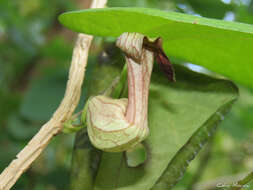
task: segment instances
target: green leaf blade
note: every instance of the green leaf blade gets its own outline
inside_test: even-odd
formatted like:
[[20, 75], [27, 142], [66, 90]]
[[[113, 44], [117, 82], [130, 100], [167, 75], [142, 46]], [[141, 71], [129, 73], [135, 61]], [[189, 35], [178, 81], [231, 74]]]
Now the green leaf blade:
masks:
[[[177, 170], [182, 173], [186, 162], [191, 160], [189, 158], [198, 146], [196, 143], [206, 140], [206, 136], [210, 136], [212, 132], [217, 126], [217, 122], [221, 121], [226, 112], [221, 112], [221, 108], [225, 110], [229, 110], [233, 102], [237, 99], [238, 91], [236, 87], [229, 81], [219, 79], [215, 79], [207, 76], [190, 71], [181, 66], [176, 65], [175, 69], [177, 77], [177, 83], [171, 83], [156, 70], [152, 77], [152, 81], [150, 90], [149, 109], [149, 119], [150, 135], [144, 143], [147, 150], [148, 157], [146, 162], [142, 165], [135, 168], [128, 167], [123, 153], [103, 153], [95, 183], [95, 190], [115, 189], [120, 190], [142, 190], [151, 188], [159, 181], [162, 183], [154, 189], [166, 189], [167, 180], [159, 178], [167, 172], [171, 170], [170, 162], [177, 156], [180, 150], [188, 143], [192, 136], [194, 136], [200, 131], [199, 135], [207, 134], [202, 138], [198, 137], [192, 143], [193, 148], [183, 153], [179, 158], [186, 159], [176, 163]], [[171, 185], [174, 185], [179, 176], [175, 176], [175, 179], [171, 178]], [[212, 122], [208, 122], [211, 117]]]
[[253, 88], [253, 76], [251, 72], [253, 69], [253, 54], [251, 53], [253, 49], [253, 25], [204, 18], [180, 13], [159, 11], [159, 10], [144, 8], [108, 8], [106, 9], [94, 9], [64, 13], [59, 18], [60, 22], [65, 26], [77, 32], [81, 32], [94, 35], [103, 36], [118, 36], [124, 32], [137, 32], [142, 33], [151, 37], [155, 37], [162, 36], [164, 43], [164, 48], [168, 56], [177, 58], [203, 66], [212, 71], [216, 72], [244, 85]]

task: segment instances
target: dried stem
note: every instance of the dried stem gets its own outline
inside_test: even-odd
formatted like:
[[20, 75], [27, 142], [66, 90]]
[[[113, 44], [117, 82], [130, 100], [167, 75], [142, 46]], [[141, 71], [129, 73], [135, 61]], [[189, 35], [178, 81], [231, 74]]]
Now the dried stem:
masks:
[[[36, 160], [41, 153], [46, 147], [52, 138], [54, 136], [61, 131], [62, 123], [70, 118], [74, 111], [79, 101], [80, 97], [81, 89], [84, 77], [86, 65], [87, 64], [88, 52], [93, 37], [89, 35], [79, 34], [73, 51], [73, 55], [70, 69], [69, 74], [69, 81], [68, 79], [65, 95], [60, 105], [53, 115], [51, 119], [45, 124], [44, 124], [40, 130], [16, 157], [5, 170], [1, 173], [0, 178], [0, 190], [8, 190], [12, 187], [26, 169], [27, 170], [32, 163], [32, 162]], [[93, 0], [92, 3], [91, 8], [101, 8], [105, 6], [107, 0]]]

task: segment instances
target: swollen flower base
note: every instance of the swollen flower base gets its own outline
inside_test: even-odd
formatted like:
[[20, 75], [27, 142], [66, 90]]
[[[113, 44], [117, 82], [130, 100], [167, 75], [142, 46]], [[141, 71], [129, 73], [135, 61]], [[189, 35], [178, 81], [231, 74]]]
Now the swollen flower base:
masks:
[[154, 52], [145, 48], [143, 44], [144, 36], [137, 33], [123, 33], [116, 42], [117, 46], [123, 50], [125, 54], [128, 73], [128, 98], [114, 99], [102, 95], [91, 98], [88, 102], [87, 115], [86, 117], [87, 121], [88, 135], [93, 145], [99, 149], [110, 152], [118, 152], [127, 150], [135, 146], [146, 138], [149, 134], [148, 121], [148, 99], [150, 80], [154, 58]]

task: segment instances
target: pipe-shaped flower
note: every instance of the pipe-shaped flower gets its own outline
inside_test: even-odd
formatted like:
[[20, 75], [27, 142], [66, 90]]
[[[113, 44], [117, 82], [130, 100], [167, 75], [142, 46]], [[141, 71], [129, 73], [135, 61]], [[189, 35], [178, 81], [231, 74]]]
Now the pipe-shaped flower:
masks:
[[128, 72], [128, 98], [114, 99], [102, 95], [91, 98], [88, 103], [87, 114], [87, 125], [89, 138], [94, 146], [105, 151], [112, 152], [118, 152], [127, 150], [133, 147], [145, 139], [149, 135], [148, 120], [148, 99], [150, 80], [154, 58], [154, 53], [150, 50], [146, 49], [143, 45], [144, 36], [137, 33], [123, 33], [117, 41], [116, 45], [123, 50], [126, 56], [126, 60]]

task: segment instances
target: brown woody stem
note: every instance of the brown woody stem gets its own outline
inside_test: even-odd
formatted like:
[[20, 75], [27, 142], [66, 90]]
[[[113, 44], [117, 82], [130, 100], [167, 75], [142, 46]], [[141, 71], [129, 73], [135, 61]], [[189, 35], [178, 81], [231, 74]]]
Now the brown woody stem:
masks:
[[[16, 157], [5, 170], [1, 173], [0, 178], [0, 190], [9, 190], [15, 183], [19, 178], [30, 166], [39, 156], [46, 147], [50, 141], [55, 135], [61, 131], [63, 123], [70, 118], [74, 111], [79, 101], [85, 70], [88, 55], [88, 51], [93, 37], [89, 35], [79, 34], [73, 53], [72, 61], [69, 73], [69, 79], [67, 84], [67, 88], [63, 99], [60, 105], [52, 117], [47, 123], [42, 126], [40, 130], [30, 141], [19, 153]], [[102, 8], [106, 4], [107, 0], [93, 0], [92, 3], [91, 8]]]

